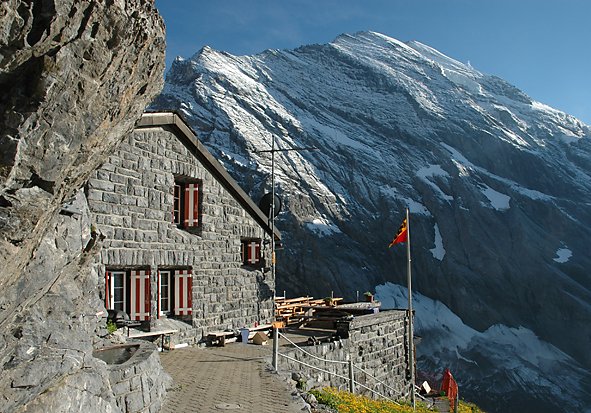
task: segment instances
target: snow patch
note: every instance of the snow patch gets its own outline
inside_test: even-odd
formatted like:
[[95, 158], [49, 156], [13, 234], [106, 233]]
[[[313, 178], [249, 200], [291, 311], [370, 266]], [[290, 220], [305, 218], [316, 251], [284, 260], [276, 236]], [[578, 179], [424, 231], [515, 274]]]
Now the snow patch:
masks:
[[497, 210], [502, 211], [506, 210], [510, 208], [509, 202], [511, 198], [510, 197], [495, 190], [491, 188], [486, 185], [482, 185], [485, 187], [481, 188], [481, 192], [487, 197], [492, 207]]
[[[450, 152], [451, 157], [451, 161], [455, 164], [459, 171], [460, 176], [466, 177], [470, 175], [470, 171], [477, 171], [499, 182], [508, 186], [513, 190], [533, 200], [543, 200], [548, 201], [553, 199], [553, 197], [542, 192], [524, 187], [516, 182], [506, 178], [501, 177], [492, 173], [485, 169], [477, 166], [472, 163], [454, 148], [442, 142], [439, 143]], [[501, 193], [501, 198], [506, 197], [511, 198]], [[505, 202], [500, 199], [501, 204]]]
[[572, 251], [565, 246], [565, 247], [557, 249], [556, 253], [556, 257], [553, 260], [556, 262], [561, 263], [565, 263], [569, 261], [572, 256]]
[[332, 235], [336, 233], [341, 233], [340, 229], [335, 225], [324, 217], [319, 218], [315, 218], [310, 222], [305, 223], [306, 227], [313, 232], [322, 237]]
[[452, 161], [458, 170], [458, 173], [460, 177], [469, 177], [470, 175], [470, 168], [466, 166], [454, 159], [452, 159]]
[[429, 210], [421, 203], [413, 200], [414, 199], [408, 198], [399, 198], [401, 199], [405, 202], [408, 207], [411, 214], [417, 214], [427, 216], [431, 216], [431, 214]]
[[250, 165], [250, 161], [240, 155], [226, 152], [225, 151], [221, 151], [221, 158], [226, 159], [231, 162], [235, 165], [242, 167], [246, 167]]
[[429, 210], [421, 203], [410, 198], [402, 196], [395, 188], [390, 187], [386, 185], [382, 185], [380, 188], [380, 192], [385, 196], [400, 200], [404, 204], [408, 207], [411, 214], [416, 214], [430, 217], [432, 216]]
[[429, 165], [426, 167], [421, 168], [416, 172], [416, 176], [432, 188], [437, 195], [439, 199], [448, 202], [453, 201], [454, 198], [446, 194], [433, 182], [429, 178], [436, 176], [443, 177], [449, 177], [448, 173], [442, 169], [440, 165]]
[[444, 257], [446, 252], [443, 245], [443, 240], [439, 229], [438, 224], [435, 224], [434, 229], [435, 233], [435, 237], [434, 241], [435, 245], [433, 249], [429, 249], [435, 259], [442, 261]]
[[474, 94], [479, 95], [483, 94], [482, 86], [472, 77], [465, 73], [459, 71], [442, 68], [443, 75], [456, 85], [463, 88], [469, 92]]
[[437, 176], [449, 177], [448, 173], [442, 169], [440, 165], [429, 165], [429, 166], [421, 168], [416, 172], [417, 177], [421, 178], [422, 179], [427, 179], [428, 177]]

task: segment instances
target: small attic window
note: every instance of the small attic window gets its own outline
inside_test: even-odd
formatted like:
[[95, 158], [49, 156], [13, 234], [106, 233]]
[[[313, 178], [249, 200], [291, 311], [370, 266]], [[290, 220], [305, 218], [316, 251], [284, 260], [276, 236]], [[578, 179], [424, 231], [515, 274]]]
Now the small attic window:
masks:
[[174, 187], [173, 214], [173, 222], [180, 228], [188, 229], [201, 227], [201, 221], [202, 212], [201, 202], [202, 194], [202, 181], [180, 177], [176, 177]]
[[261, 238], [245, 238], [241, 240], [241, 257], [243, 266], [255, 267], [257, 268], [262, 267], [264, 263], [262, 258], [261, 251]]

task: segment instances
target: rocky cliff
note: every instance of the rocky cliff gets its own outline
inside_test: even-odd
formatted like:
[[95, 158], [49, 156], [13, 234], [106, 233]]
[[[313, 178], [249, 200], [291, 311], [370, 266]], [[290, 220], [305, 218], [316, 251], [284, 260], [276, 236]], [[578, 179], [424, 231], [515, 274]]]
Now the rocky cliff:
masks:
[[164, 62], [164, 28], [151, 0], [59, 1], [6, 0], [0, 4], [0, 232], [0, 332], [1, 388], [0, 411], [44, 411], [48, 405], [57, 411], [117, 411], [104, 368], [91, 355], [94, 341], [104, 324], [100, 314], [104, 307], [98, 297], [98, 281], [91, 265], [93, 256], [100, 244], [91, 229], [84, 193], [79, 191], [88, 176], [105, 158], [132, 127], [146, 105], [160, 89]]

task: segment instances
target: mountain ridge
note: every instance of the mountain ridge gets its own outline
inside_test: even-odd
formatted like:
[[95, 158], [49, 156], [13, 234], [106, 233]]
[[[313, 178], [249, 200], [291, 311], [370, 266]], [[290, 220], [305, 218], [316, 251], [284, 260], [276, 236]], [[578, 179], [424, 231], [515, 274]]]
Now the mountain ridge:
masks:
[[[328, 45], [311, 45], [284, 51], [268, 50], [254, 56], [234, 56], [205, 47], [189, 60], [176, 60], [167, 76], [165, 88], [152, 107], [179, 110], [207, 145], [255, 200], [268, 190], [271, 158], [257, 151], [270, 148], [272, 138], [277, 148], [318, 147], [316, 152], [277, 152], [275, 159], [276, 189], [287, 205], [276, 221], [287, 247], [279, 254], [277, 288], [292, 294], [327, 295], [331, 291], [353, 299], [356, 293], [389, 282], [405, 284], [404, 251], [386, 247], [402, 219], [405, 206], [411, 207], [413, 239], [413, 284], [416, 290], [445, 304], [468, 325], [482, 332], [497, 324], [527, 328], [573, 357], [589, 371], [591, 360], [579, 337], [591, 336], [591, 281], [586, 270], [591, 264], [585, 245], [590, 239], [591, 215], [588, 211], [591, 188], [591, 128], [575, 118], [536, 101], [498, 77], [485, 75], [416, 41], [405, 43], [371, 31], [340, 36]], [[555, 261], [560, 252], [570, 256], [565, 262]]]

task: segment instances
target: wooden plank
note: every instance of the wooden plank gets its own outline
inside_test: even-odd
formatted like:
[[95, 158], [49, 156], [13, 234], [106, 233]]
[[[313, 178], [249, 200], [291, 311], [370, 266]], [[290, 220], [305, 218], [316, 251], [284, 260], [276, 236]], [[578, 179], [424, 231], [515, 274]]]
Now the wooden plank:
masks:
[[288, 299], [276, 299], [275, 302], [286, 303], [300, 302], [307, 301], [313, 299], [313, 297], [307, 296], [303, 297], [300, 297]]
[[252, 331], [257, 331], [270, 329], [272, 328], [272, 324], [262, 324], [255, 327], [250, 327], [249, 330]]
[[311, 300], [304, 300], [302, 301], [298, 301], [285, 303], [281, 303], [277, 304], [276, 308], [288, 308], [296, 306], [305, 305], [306, 305], [311, 302], [309, 301]]
[[234, 336], [235, 334], [234, 332], [230, 331], [214, 331], [208, 333], [207, 336], [210, 336], [216, 338], [223, 337]]
[[133, 333], [128, 336], [130, 338], [136, 338], [153, 336], [166, 335], [177, 333], [180, 330], [174, 330], [170, 329], [168, 330], [162, 330], [146, 332], [137, 333]]

